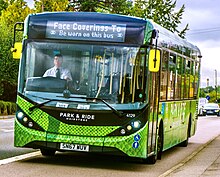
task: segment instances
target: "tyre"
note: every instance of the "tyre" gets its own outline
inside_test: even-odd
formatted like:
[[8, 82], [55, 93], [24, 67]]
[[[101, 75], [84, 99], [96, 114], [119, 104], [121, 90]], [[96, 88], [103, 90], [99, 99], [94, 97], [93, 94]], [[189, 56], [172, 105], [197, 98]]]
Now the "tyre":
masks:
[[55, 150], [47, 149], [40, 149], [42, 155], [45, 156], [49, 157], [54, 156], [56, 151]]
[[157, 159], [160, 160], [161, 160], [162, 156], [163, 144], [163, 129], [162, 124], [161, 124], [159, 129], [157, 143]]
[[149, 164], [155, 164], [157, 160], [157, 155], [153, 155], [151, 156], [146, 159], [144, 159], [144, 163]]

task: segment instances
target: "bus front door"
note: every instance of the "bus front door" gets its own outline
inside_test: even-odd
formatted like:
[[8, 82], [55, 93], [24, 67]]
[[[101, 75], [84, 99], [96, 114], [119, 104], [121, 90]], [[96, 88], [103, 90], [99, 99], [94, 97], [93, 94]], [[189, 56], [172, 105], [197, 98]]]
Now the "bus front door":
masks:
[[151, 72], [150, 77], [149, 94], [150, 112], [148, 128], [148, 156], [151, 155], [155, 154], [156, 150], [157, 130], [157, 123], [158, 113], [159, 95], [159, 72]]

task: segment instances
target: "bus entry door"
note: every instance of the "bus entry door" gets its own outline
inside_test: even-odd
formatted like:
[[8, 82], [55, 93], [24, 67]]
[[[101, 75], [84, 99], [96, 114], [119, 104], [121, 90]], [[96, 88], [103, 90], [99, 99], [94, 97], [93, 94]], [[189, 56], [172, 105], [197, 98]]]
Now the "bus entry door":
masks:
[[150, 73], [149, 88], [149, 96], [150, 112], [149, 116], [148, 133], [148, 151], [148, 155], [155, 152], [156, 148], [157, 132], [157, 121], [158, 115], [159, 89], [159, 72], [152, 72]]

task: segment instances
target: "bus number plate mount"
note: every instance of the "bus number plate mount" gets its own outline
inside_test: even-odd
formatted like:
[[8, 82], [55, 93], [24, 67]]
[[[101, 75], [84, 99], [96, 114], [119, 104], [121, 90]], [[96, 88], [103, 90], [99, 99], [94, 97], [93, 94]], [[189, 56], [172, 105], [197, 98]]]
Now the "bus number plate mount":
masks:
[[60, 143], [60, 148], [61, 150], [65, 150], [78, 151], [89, 152], [89, 145], [84, 145], [74, 144], [64, 143]]

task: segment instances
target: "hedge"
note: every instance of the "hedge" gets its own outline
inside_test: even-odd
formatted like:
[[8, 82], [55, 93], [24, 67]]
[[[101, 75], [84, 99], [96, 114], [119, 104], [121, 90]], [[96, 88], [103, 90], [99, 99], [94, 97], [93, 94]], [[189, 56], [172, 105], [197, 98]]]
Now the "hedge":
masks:
[[2, 101], [0, 99], [0, 115], [10, 115], [15, 113], [16, 109], [16, 104], [12, 102], [8, 102]]

